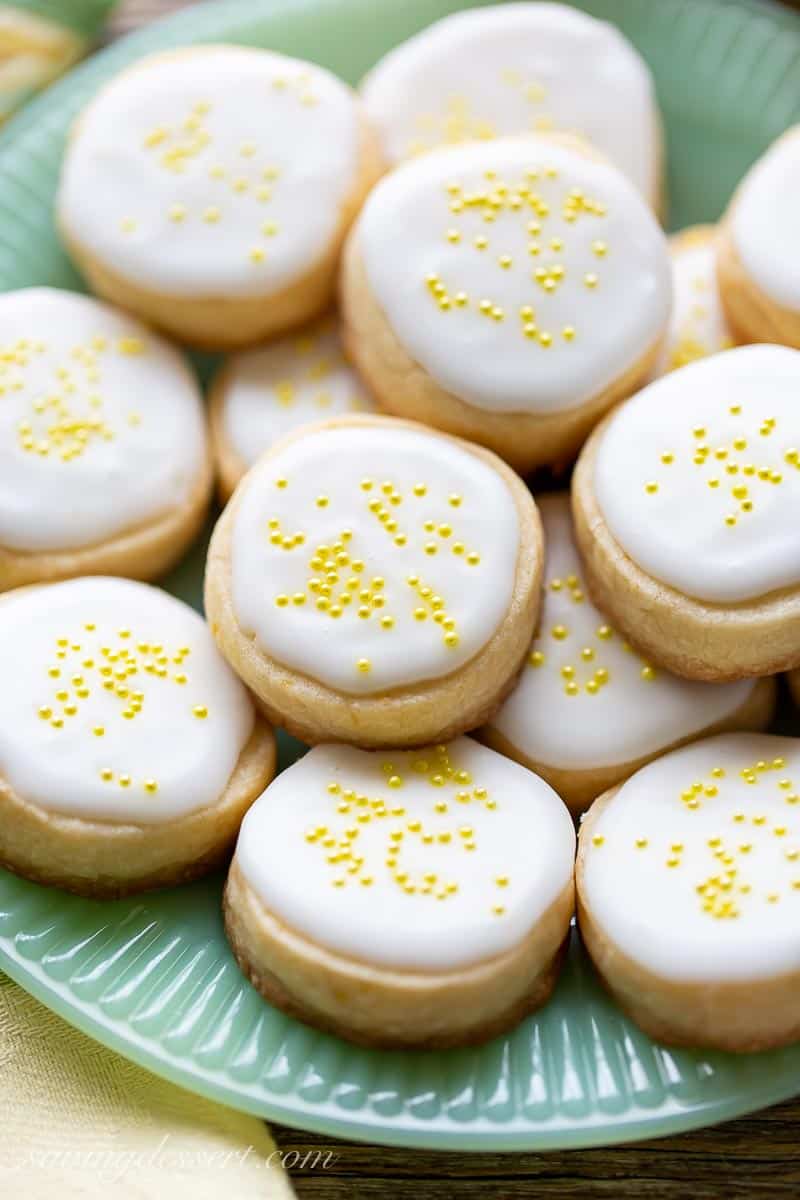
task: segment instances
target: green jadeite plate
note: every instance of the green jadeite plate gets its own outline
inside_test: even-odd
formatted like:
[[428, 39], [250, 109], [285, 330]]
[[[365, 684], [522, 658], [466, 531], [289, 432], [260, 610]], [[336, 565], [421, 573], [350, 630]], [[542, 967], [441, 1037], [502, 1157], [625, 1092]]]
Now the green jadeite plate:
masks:
[[[265, 1005], [240, 975], [224, 939], [219, 912], [220, 879], [123, 902], [90, 902], [39, 887], [0, 871], [0, 966], [43, 1002], [92, 1036], [177, 1083], [242, 1109], [320, 1132], [411, 1146], [492, 1150], [594, 1145], [664, 1134], [741, 1114], [800, 1091], [800, 1047], [742, 1057], [669, 1050], [656, 1045], [624, 1019], [599, 988], [576, 942], [552, 1002], [510, 1035], [477, 1049], [440, 1053], [373, 1053], [314, 1032]], [[53, 198], [66, 129], [101, 82], [143, 53], [181, 43], [225, 40], [269, 47], [318, 61], [354, 83], [383, 52], [434, 19], [465, 5], [449, 0], [237, 0], [194, 7], [104, 51], [33, 103], [0, 136], [0, 291], [35, 284], [82, 287], [59, 245], [53, 226]], [[616, 22], [642, 51], [654, 71], [667, 126], [671, 225], [716, 219], [744, 170], [784, 128], [800, 119], [800, 20], [772, 5], [738, 0], [594, 0], [579, 7]], [[168, 582], [170, 589], [199, 606], [204, 545], [198, 547]], [[297, 755], [298, 744], [283, 740], [283, 762]]]

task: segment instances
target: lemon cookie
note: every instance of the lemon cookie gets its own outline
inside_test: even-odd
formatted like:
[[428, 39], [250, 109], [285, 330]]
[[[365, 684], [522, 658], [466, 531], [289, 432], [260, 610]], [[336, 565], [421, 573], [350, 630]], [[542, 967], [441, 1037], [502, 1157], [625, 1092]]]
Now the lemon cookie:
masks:
[[258, 799], [243, 823], [225, 893], [225, 929], [242, 969], [266, 999], [293, 1016], [353, 1041], [382, 1046], [449, 1046], [483, 1041], [513, 1026], [548, 999], [556, 979], [573, 909], [574, 830], [568, 813], [550, 787], [528, 771], [465, 737], [450, 744], [391, 756], [339, 746], [319, 746], [281, 776]]
[[780, 138], [751, 169], [737, 189], [723, 221], [718, 260], [719, 286], [728, 319], [738, 339], [751, 342], [774, 342], [800, 348], [800, 207], [796, 201], [800, 189], [800, 126], [795, 126]]
[[299, 324], [317, 314], [330, 302], [340, 247], [347, 228], [377, 172], [377, 154], [354, 94], [340, 80], [317, 66], [269, 52], [233, 46], [207, 46], [167, 52], [141, 60], [107, 84], [76, 123], [65, 157], [57, 205], [59, 225], [70, 252], [96, 292], [133, 310], [184, 341], [212, 348], [239, 347]]
[[626, 778], [652, 758], [675, 746], [724, 729], [758, 729], [767, 726], [775, 706], [775, 685], [772, 679], [711, 685], [679, 679], [642, 658], [607, 622], [586, 594], [579, 557], [574, 543], [567, 493], [538, 496], [546, 546], [544, 599], [539, 631], [533, 642], [519, 683], [480, 736], [495, 749], [510, 756], [548, 781], [574, 813], [582, 812], [597, 795]]
[[283, 435], [299, 426], [349, 412], [371, 410], [373, 404], [357, 375], [344, 358], [336, 324], [331, 318], [263, 347], [231, 356], [218, 373], [211, 387], [210, 420], [220, 490], [223, 501], [228, 499], [242, 476], [263, 452]]
[[457, 13], [442, 19], [387, 54], [365, 79], [360, 88], [369, 115], [381, 137], [385, 157], [393, 162], [443, 144], [553, 129], [579, 133], [595, 145], [626, 174], [651, 205], [660, 208], [662, 189], [662, 135], [652, 78], [644, 60], [616, 28], [558, 3], [518, 3]]
[[173, 349], [133, 319], [85, 296], [46, 288], [34, 288], [0, 295], [0, 590], [82, 574], [112, 572], [149, 580], [165, 572], [184, 552], [202, 526], [212, 485], [212, 470], [200, 393], [186, 363]]
[[591, 593], [601, 609], [654, 661], [687, 678], [716, 681], [771, 674], [800, 664], [800, 410], [800, 352], [776, 346], [751, 346], [730, 350], [692, 364], [649, 385], [611, 415], [586, 444], [573, 476], [573, 505], [577, 536]]
[[0, 863], [25, 877], [91, 896], [113, 896], [190, 880], [213, 868], [229, 852], [245, 810], [272, 777], [275, 759], [273, 734], [255, 715], [250, 697], [215, 648], [204, 621], [187, 606], [163, 592], [132, 581], [94, 577], [16, 591], [0, 598], [0, 639], [9, 685], [0, 699]]
[[[49, 84], [86, 52], [90, 39], [57, 20], [59, 5], [49, 6], [51, 11], [47, 15], [47, 5], [41, 14], [25, 10], [29, 5], [3, 3], [0, 7], [0, 126], [37, 92]], [[104, 14], [101, 6], [93, 12], [87, 12], [92, 27], [100, 27]]]
[[295, 430], [263, 456], [242, 483], [214, 529], [206, 572], [206, 611], [219, 647], [274, 721], [308, 742], [341, 741], [368, 747], [422, 745], [479, 726], [506, 694], [522, 665], [538, 614], [542, 564], [542, 530], [534, 501], [521, 481], [490, 453], [410, 423], [365, 414]]
[[662, 757], [595, 802], [581, 827], [577, 865], [579, 923], [583, 940], [603, 981], [627, 1013], [652, 1037], [665, 1043], [735, 1051], [754, 1051], [784, 1045], [800, 1036], [800, 740], [762, 735], [732, 734], [711, 738]]
[[347, 350], [382, 408], [415, 419], [486, 445], [522, 471], [572, 456], [600, 416], [651, 373], [670, 314], [671, 285], [667, 242], [640, 196], [620, 172], [576, 145], [533, 135], [447, 149], [401, 166], [380, 182], [370, 195], [346, 246], [341, 290]]
[[669, 239], [673, 281], [674, 303], [671, 321], [663, 351], [654, 374], [659, 376], [696, 360], [732, 347], [734, 341], [724, 313], [717, 284], [716, 267], [716, 230], [714, 226], [696, 226], [685, 229]]

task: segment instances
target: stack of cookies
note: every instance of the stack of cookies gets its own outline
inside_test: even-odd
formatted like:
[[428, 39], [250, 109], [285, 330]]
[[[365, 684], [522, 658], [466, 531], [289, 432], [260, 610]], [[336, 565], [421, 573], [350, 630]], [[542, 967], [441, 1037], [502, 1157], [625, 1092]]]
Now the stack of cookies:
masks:
[[[665, 1042], [746, 1051], [800, 1037], [800, 740], [769, 735], [779, 674], [800, 666], [800, 135], [789, 130], [743, 180], [721, 223], [665, 238], [662, 128], [648, 67], [615, 29], [556, 3], [518, 4], [456, 14], [414, 37], [378, 63], [356, 93], [320, 66], [234, 45], [186, 48], [141, 60], [101, 90], [75, 124], [64, 159], [56, 216], [63, 241], [97, 299], [41, 287], [0, 296], [0, 635], [14, 684], [0, 696], [0, 862], [26, 877], [97, 897], [186, 882], [232, 858], [224, 899], [225, 930], [242, 969], [270, 1002], [303, 1021], [365, 1045], [432, 1047], [476, 1043], [512, 1027], [551, 996], [576, 908], [583, 942], [608, 990], [646, 1031]], [[215, 491], [223, 507], [207, 550], [204, 621], [152, 583], [180, 560], [198, 536]], [[204, 400], [179, 345], [225, 353]], [[313, 748], [275, 779], [275, 725]]]

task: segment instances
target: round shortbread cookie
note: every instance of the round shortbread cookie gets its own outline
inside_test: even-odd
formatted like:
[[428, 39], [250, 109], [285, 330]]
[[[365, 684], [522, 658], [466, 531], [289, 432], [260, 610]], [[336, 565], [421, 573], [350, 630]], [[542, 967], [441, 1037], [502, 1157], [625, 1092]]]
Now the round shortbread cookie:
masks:
[[289, 730], [310, 741], [339, 740], [369, 746], [425, 744], [478, 725], [502, 698], [522, 664], [538, 611], [542, 556], [540, 521], [530, 493], [513, 473], [488, 452], [412, 424], [366, 415], [301, 428], [268, 451], [247, 475], [217, 525], [210, 547], [206, 578], [206, 609], [220, 648], [269, 713]]
[[378, 170], [377, 156], [353, 92], [332, 74], [314, 65], [270, 52], [234, 46], [208, 46], [169, 51], [143, 59], [108, 83], [78, 119], [65, 157], [57, 205], [59, 223], [70, 251], [98, 293], [127, 306], [185, 341], [214, 348], [241, 346], [313, 318], [331, 301], [341, 240]]
[[800, 349], [800, 207], [796, 201], [800, 190], [800, 126], [795, 126], [778, 139], [748, 173], [737, 189], [722, 223], [722, 235], [718, 258], [719, 286], [727, 316], [739, 340], [754, 342], [777, 342]]
[[600, 608], [652, 659], [684, 676], [712, 681], [771, 674], [800, 663], [800, 437], [800, 353], [780, 346], [751, 346], [722, 352], [660, 379], [615, 411], [587, 443], [573, 477], [573, 502], [577, 536], [592, 593]]
[[519, 3], [457, 13], [437, 22], [387, 54], [362, 82], [361, 92], [368, 113], [380, 135], [385, 156], [394, 162], [440, 145], [512, 134], [557, 130], [581, 134], [616, 164], [657, 210], [661, 205], [662, 135], [652, 78], [644, 60], [616, 28], [560, 4]]
[[200, 392], [186, 362], [168, 345], [131, 317], [82, 295], [45, 288], [34, 288], [0, 295], [0, 590], [85, 573], [117, 573], [148, 579], [163, 573], [180, 557], [201, 526], [209, 497], [212, 473]]
[[274, 742], [270, 729], [257, 720], [248, 693], [219, 654], [203, 620], [185, 604], [156, 589], [126, 580], [93, 577], [12, 592], [0, 599], [0, 633], [6, 670], [14, 685], [0, 699], [0, 859], [4, 865], [28, 877], [90, 895], [114, 895], [191, 879], [214, 866], [229, 849], [244, 811], [274, 774]]
[[573, 455], [600, 416], [650, 374], [671, 312], [671, 280], [666, 240], [640, 196], [621, 173], [575, 142], [532, 136], [453, 148], [405, 164], [383, 179], [369, 196], [345, 251], [342, 293], [344, 330], [348, 352], [382, 408], [484, 443], [522, 471]]
[[452, 1045], [483, 1040], [511, 1026], [546, 1000], [553, 986], [573, 907], [574, 826], [552, 788], [528, 771], [467, 738], [415, 752], [369, 752], [341, 746], [319, 746], [279, 777], [258, 800], [243, 823], [226, 892], [226, 929], [241, 966], [268, 1000], [302, 1019], [356, 1041], [387, 1045]]
[[788, 1043], [800, 1034], [800, 740], [740, 733], [711, 738], [664, 756], [597, 801], [581, 827], [577, 868], [579, 919], [583, 939], [603, 980], [625, 1010], [655, 1039], [669, 1043], [739, 1051], [759, 1050]]
[[655, 756], [680, 744], [723, 729], [765, 728], [775, 707], [775, 686], [772, 680], [708, 684], [679, 679], [642, 658], [605, 619], [586, 596], [580, 560], [574, 544], [568, 494], [541, 495], [537, 500], [544, 528], [546, 554], [544, 599], [539, 631], [533, 642], [519, 683], [481, 735], [495, 750], [508, 754], [547, 780], [575, 814], [584, 810], [597, 795], [624, 779]]
[[329, 318], [316, 325], [265, 346], [231, 356], [218, 373], [211, 387], [210, 421], [221, 494], [224, 501], [228, 499], [241, 478], [261, 454], [284, 435], [302, 425], [351, 412], [372, 410], [373, 404], [357, 375], [344, 358], [337, 327], [333, 319]]
[[684, 230], [670, 238], [674, 301], [672, 316], [664, 348], [654, 374], [658, 376], [697, 360], [733, 347], [734, 340], [724, 314], [717, 284], [716, 265], [716, 230], [714, 226], [695, 226]]

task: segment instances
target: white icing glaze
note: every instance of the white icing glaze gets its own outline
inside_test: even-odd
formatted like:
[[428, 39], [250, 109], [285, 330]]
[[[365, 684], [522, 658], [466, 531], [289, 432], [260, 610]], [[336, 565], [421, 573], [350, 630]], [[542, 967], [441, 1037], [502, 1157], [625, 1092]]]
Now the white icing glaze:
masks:
[[254, 724], [253, 708], [245, 689], [221, 657], [203, 620], [188, 606], [161, 591], [128, 580], [93, 577], [7, 594], [0, 601], [0, 641], [7, 680], [14, 682], [0, 693], [0, 774], [21, 798], [53, 812], [90, 820], [159, 824], [215, 804], [221, 797]]
[[246, 633], [253, 633], [261, 649], [282, 664], [343, 692], [369, 694], [446, 675], [463, 665], [485, 645], [505, 617], [513, 594], [520, 533], [515, 501], [502, 477], [484, 461], [444, 437], [405, 429], [387, 420], [383, 425], [326, 429], [302, 436], [252, 469], [232, 525], [232, 598], [238, 622]]
[[628, 763], [696, 733], [733, 713], [742, 706], [755, 685], [751, 680], [719, 685], [685, 681], [649, 664], [635, 653], [590, 602], [581, 577], [582, 566], [573, 539], [567, 494], [537, 497], [545, 532], [546, 557], [544, 601], [540, 626], [519, 684], [490, 724], [533, 761], [562, 768], [582, 770]]
[[328, 72], [314, 65], [264, 51], [229, 46], [193, 49], [142, 61], [110, 83], [82, 118], [65, 157], [59, 200], [60, 218], [79, 243], [121, 275], [142, 286], [178, 296], [270, 295], [303, 277], [326, 252], [339, 224], [342, 206], [357, 181], [359, 129], [355, 99], [348, 88]]
[[205, 457], [205, 424], [199, 391], [184, 361], [171, 347], [130, 317], [89, 298], [52, 289], [38, 288], [0, 295], [0, 545], [24, 551], [65, 550], [101, 542], [183, 505], [196, 485]]
[[232, 449], [249, 466], [280, 437], [301, 425], [360, 410], [371, 410], [374, 406], [355, 372], [345, 361], [337, 329], [331, 320], [258, 348], [232, 356], [227, 362], [223, 409], [223, 429]]
[[665, 978], [695, 982], [755, 979], [800, 969], [800, 740], [740, 733], [712, 738], [673, 752], [646, 766], [626, 782], [594, 823], [584, 862], [583, 898], [600, 928], [629, 958]]
[[464, 737], [447, 746], [405, 753], [370, 752], [339, 746], [319, 746], [276, 779], [249, 810], [241, 830], [235, 858], [248, 882], [268, 909], [289, 925], [325, 947], [360, 960], [392, 968], [442, 971], [471, 965], [509, 950], [521, 941], [567, 885], [573, 872], [575, 838], [571, 819], [555, 792], [533, 773]]
[[748, 346], [724, 352], [697, 362], [654, 382], [617, 410], [600, 440], [594, 471], [594, 494], [612, 535], [632, 559], [649, 574], [689, 596], [720, 603], [737, 603], [800, 584], [800, 409], [800, 352], [778, 346]]
[[716, 257], [713, 242], [709, 241], [671, 249], [674, 301], [672, 316], [665, 346], [654, 375], [659, 376], [696, 360], [732, 347], [734, 343], [722, 306], [716, 279]]
[[394, 161], [441, 144], [534, 131], [565, 130], [584, 135], [623, 170], [651, 203], [657, 202], [660, 170], [660, 134], [652, 81], [647, 66], [629, 42], [612, 26], [556, 3], [502, 5], [455, 14], [440, 21], [387, 54], [361, 84], [367, 111], [381, 135], [386, 156]]
[[795, 129], [775, 143], [750, 171], [737, 193], [732, 215], [732, 233], [735, 247], [747, 273], [771, 300], [792, 310], [800, 311], [800, 270], [798, 266], [798, 248], [800, 241], [800, 130]]
[[[383, 179], [369, 196], [359, 220], [357, 235], [371, 289], [402, 346], [441, 386], [477, 408], [501, 412], [554, 412], [573, 408], [598, 395], [640, 359], [665, 330], [670, 311], [671, 283], [666, 240], [637, 192], [615, 168], [533, 135], [457, 147], [407, 163]], [[579, 189], [584, 200], [572, 201], [572, 189]]]

